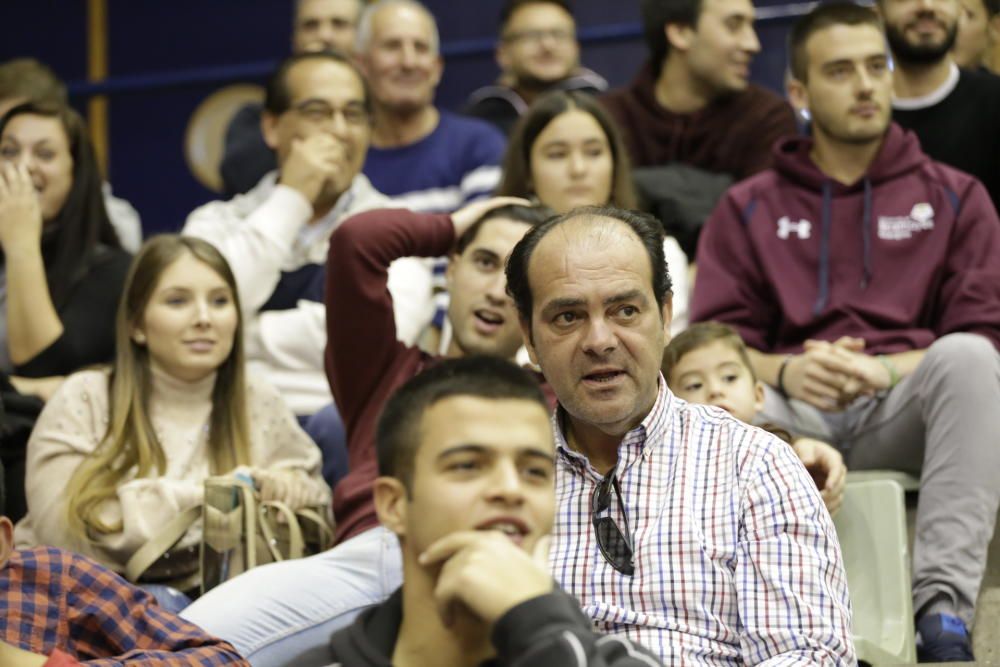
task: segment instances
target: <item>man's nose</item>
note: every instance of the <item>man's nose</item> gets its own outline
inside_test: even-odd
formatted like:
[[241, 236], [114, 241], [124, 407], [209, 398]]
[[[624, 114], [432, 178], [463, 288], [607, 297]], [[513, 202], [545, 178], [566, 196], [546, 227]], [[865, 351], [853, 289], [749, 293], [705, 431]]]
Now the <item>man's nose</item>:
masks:
[[490, 301], [497, 305], [506, 305], [510, 300], [509, 296], [506, 291], [506, 274], [502, 271], [496, 271], [487, 284], [486, 294]]
[[613, 329], [604, 318], [596, 318], [590, 320], [587, 326], [586, 335], [584, 342], [584, 350], [596, 355], [603, 355], [607, 354], [615, 349], [617, 344], [615, 335]]
[[742, 46], [745, 51], [755, 54], [761, 52], [761, 45], [755, 29], [751, 26], [747, 26], [743, 34]]
[[327, 126], [329, 131], [334, 137], [341, 138], [347, 136], [349, 128], [345, 114], [343, 110], [334, 110]]
[[874, 82], [870, 74], [865, 67], [861, 67], [858, 79], [858, 92], [863, 97], [868, 97], [874, 88]]
[[523, 482], [520, 471], [514, 461], [505, 460], [496, 464], [490, 476], [490, 497], [501, 500], [509, 504], [518, 504], [523, 501]]
[[325, 50], [334, 47], [335, 31], [331, 24], [324, 22], [319, 27], [317, 35], [322, 42]]
[[415, 46], [412, 44], [407, 43], [402, 46], [401, 60], [404, 67], [410, 68], [415, 66], [417, 61], [417, 52]]

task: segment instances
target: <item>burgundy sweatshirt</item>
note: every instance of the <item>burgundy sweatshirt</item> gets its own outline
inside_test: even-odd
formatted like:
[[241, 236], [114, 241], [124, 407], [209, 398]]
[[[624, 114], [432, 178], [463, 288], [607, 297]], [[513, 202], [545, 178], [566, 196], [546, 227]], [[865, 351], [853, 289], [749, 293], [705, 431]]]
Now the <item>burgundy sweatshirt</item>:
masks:
[[697, 258], [698, 273], [691, 305], [692, 321], [717, 320], [734, 326], [752, 348], [771, 353], [798, 353], [806, 339], [835, 340], [844, 335], [864, 338], [868, 353], [892, 353], [928, 347], [935, 339], [950, 332], [973, 332], [985, 336], [1000, 349], [1000, 222], [984, 187], [973, 177], [926, 157], [915, 135], [892, 123], [877, 154], [865, 175], [851, 187], [836, 183], [820, 171], [809, 156], [813, 140], [803, 137], [787, 139], [775, 146], [775, 167], [729, 189], [704, 227]]
[[454, 227], [448, 214], [417, 214], [401, 209], [383, 209], [366, 212], [347, 219], [330, 238], [325, 293], [327, 325], [326, 371], [335, 400], [345, 425], [349, 458], [349, 472], [335, 487], [333, 504], [337, 525], [337, 543], [378, 525], [372, 498], [372, 484], [377, 475], [375, 444], [376, 422], [383, 406], [395, 390], [435, 360], [431, 356], [397, 341], [392, 301], [387, 286], [389, 266], [395, 259], [408, 256], [435, 257], [447, 255], [454, 241]]
[[689, 114], [676, 114], [661, 106], [655, 96], [655, 76], [648, 62], [629, 86], [609, 92], [598, 100], [616, 119], [635, 167], [656, 166], [679, 162], [717, 173], [727, 173], [738, 181], [772, 166], [771, 148], [778, 138], [797, 135], [798, 131], [791, 107], [776, 94], [751, 83], [744, 91], [717, 99], [702, 110]]

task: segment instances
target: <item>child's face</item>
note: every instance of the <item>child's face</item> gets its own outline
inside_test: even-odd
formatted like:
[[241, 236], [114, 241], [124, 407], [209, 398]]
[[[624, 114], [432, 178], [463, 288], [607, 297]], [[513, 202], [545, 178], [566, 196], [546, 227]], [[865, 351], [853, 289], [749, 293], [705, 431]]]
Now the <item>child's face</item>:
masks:
[[755, 381], [737, 351], [724, 341], [717, 340], [685, 354], [674, 367], [668, 380], [669, 386], [675, 395], [693, 403], [711, 405], [725, 410], [741, 421], [751, 423], [759, 410], [763, 407], [764, 393], [763, 384]]

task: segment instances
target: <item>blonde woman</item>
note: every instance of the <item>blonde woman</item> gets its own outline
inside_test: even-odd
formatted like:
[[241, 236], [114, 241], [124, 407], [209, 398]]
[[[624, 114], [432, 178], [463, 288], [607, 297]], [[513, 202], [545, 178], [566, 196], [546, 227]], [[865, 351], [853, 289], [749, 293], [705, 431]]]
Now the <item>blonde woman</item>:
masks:
[[[16, 526], [19, 545], [45, 544], [78, 551], [122, 572], [132, 554], [174, 517], [201, 502], [206, 476], [240, 472], [253, 477], [265, 499], [279, 499], [295, 507], [329, 501], [330, 491], [320, 476], [320, 454], [272, 387], [244, 375], [241, 314], [233, 276], [223, 257], [209, 243], [189, 237], [162, 236], [153, 239], [140, 250], [130, 270], [116, 320], [116, 361], [111, 371], [85, 371], [71, 375], [44, 408], [29, 442], [26, 485], [28, 515]], [[150, 568], [150, 581], [175, 579], [196, 567], [201, 528], [197, 524], [179, 541], [168, 558]]]

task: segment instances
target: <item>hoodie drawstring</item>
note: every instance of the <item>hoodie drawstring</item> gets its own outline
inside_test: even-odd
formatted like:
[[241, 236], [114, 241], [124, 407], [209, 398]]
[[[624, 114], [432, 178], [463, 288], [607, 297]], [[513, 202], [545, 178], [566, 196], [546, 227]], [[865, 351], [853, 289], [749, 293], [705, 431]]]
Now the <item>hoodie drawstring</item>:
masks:
[[819, 315], [826, 306], [829, 296], [829, 274], [830, 254], [829, 245], [831, 226], [831, 214], [832, 202], [831, 185], [829, 181], [824, 181], [822, 191], [821, 230], [820, 252], [818, 272], [818, 282], [819, 294], [813, 308], [813, 315]]
[[862, 230], [863, 256], [863, 277], [861, 283], [861, 289], [867, 289], [872, 276], [871, 257], [871, 230], [872, 222], [871, 218], [872, 204], [872, 189], [871, 182], [868, 178], [864, 178], [864, 196]]

